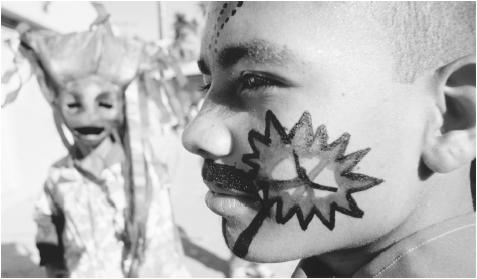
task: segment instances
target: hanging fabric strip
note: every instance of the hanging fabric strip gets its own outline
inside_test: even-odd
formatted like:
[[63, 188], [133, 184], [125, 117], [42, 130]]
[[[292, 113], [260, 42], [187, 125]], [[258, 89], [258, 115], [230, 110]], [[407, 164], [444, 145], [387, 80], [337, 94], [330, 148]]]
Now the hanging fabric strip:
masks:
[[126, 145], [126, 153], [129, 159], [130, 165], [128, 166], [129, 172], [129, 180], [126, 185], [126, 189], [129, 207], [126, 216], [126, 236], [125, 250], [123, 254], [123, 271], [127, 277], [137, 277], [139, 268], [143, 259], [146, 243], [146, 227], [151, 194], [151, 187], [148, 175], [148, 169], [145, 161], [144, 152], [144, 140], [147, 139], [147, 134], [143, 126], [144, 122], [142, 110], [146, 108], [142, 105], [144, 101], [140, 95], [140, 84], [138, 80], [134, 80], [125, 91], [126, 109], [125, 113], [126, 117], [127, 133], [125, 147]]

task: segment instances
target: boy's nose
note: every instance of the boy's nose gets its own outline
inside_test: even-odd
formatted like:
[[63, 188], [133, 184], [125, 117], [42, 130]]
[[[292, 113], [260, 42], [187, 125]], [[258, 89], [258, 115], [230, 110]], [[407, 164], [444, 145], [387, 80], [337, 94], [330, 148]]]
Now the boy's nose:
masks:
[[230, 130], [218, 119], [214, 119], [211, 117], [199, 115], [187, 126], [182, 135], [182, 142], [184, 147], [189, 151], [208, 159], [217, 159], [229, 155], [232, 150], [232, 136]]

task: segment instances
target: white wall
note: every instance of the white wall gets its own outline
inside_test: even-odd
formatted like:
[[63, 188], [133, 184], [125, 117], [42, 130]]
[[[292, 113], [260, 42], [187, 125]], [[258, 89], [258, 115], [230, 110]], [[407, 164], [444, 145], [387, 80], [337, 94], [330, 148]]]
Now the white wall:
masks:
[[42, 185], [50, 165], [65, 154], [66, 152], [56, 132], [50, 108], [40, 93], [36, 80], [32, 80], [24, 87], [16, 101], [1, 110], [1, 189], [2, 201], [1, 238], [2, 244], [16, 244], [17, 253], [23, 252], [25, 256], [29, 256], [33, 262], [37, 262], [38, 258], [33, 234], [36, 230], [33, 220], [33, 204], [42, 189]]

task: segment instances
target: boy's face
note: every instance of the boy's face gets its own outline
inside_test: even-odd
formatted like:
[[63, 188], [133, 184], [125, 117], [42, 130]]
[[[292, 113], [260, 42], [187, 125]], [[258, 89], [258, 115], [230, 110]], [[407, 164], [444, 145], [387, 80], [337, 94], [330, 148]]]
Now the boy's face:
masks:
[[358, 10], [347, 9], [338, 3], [229, 2], [215, 4], [210, 11], [201, 49], [201, 63], [208, 94], [201, 111], [184, 132], [183, 141], [186, 148], [208, 159], [204, 165], [203, 177], [210, 190], [206, 198], [207, 207], [224, 218], [223, 232], [227, 245], [238, 255], [255, 261], [283, 261], [306, 257], [336, 250], [362, 246], [376, 240], [402, 224], [417, 206], [423, 191], [418, 185], [419, 179], [418, 171], [425, 117], [430, 111], [426, 105], [430, 97], [417, 83], [410, 86], [393, 81], [393, 58], [381, 29]]
[[123, 120], [123, 102], [122, 91], [120, 87], [103, 79], [94, 76], [86, 78], [74, 80], [67, 83], [61, 90], [59, 97], [59, 106], [67, 127], [70, 129], [75, 139], [85, 145], [93, 148], [98, 146], [112, 131], [120, 126]]

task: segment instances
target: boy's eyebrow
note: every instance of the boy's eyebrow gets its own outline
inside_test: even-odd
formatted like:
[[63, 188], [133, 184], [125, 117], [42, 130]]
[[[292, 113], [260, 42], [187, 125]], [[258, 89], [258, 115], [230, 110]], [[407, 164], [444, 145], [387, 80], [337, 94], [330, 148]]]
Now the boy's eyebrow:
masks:
[[[228, 68], [238, 63], [240, 60], [245, 59], [257, 64], [270, 64], [281, 65], [289, 61], [293, 61], [294, 55], [285, 47], [272, 44], [262, 40], [255, 40], [249, 42], [230, 45], [223, 47], [218, 53], [217, 63], [223, 68]], [[202, 73], [206, 74], [210, 74], [210, 70], [204, 58], [201, 58], [198, 62], [198, 66]]]

